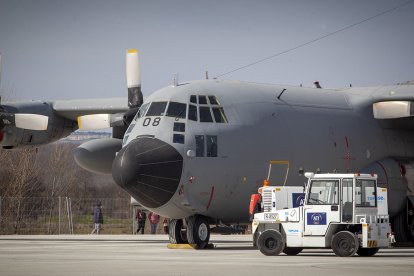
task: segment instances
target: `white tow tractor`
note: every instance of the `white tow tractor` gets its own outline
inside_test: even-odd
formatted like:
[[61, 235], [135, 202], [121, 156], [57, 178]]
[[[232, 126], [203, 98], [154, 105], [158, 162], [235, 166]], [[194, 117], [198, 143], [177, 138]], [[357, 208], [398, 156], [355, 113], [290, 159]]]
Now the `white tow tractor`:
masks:
[[[294, 208], [271, 210], [255, 214], [252, 224], [252, 231], [255, 243], [260, 251], [265, 255], [277, 255], [283, 252], [288, 255], [297, 255], [305, 248], [331, 248], [337, 256], [352, 256], [356, 253], [361, 256], [374, 256], [380, 248], [389, 247], [389, 236], [391, 232], [387, 204], [387, 190], [383, 188], [377, 188], [377, 176], [368, 174], [322, 174], [304, 173], [308, 179], [303, 200], [303, 205]], [[263, 202], [264, 207], [270, 203]]]

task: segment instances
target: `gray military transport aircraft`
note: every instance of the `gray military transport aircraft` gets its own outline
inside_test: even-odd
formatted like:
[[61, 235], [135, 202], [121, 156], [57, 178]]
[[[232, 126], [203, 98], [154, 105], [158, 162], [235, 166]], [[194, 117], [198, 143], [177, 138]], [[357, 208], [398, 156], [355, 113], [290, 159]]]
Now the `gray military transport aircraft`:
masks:
[[[4, 150], [53, 142], [78, 129], [92, 129], [113, 127], [113, 138], [92, 140], [80, 145], [75, 152], [75, 158], [79, 165], [90, 171], [111, 174], [116, 182], [143, 206], [171, 219], [169, 236], [172, 243], [195, 242], [201, 249], [207, 245], [210, 237], [210, 225], [223, 225], [248, 222], [248, 206], [251, 193], [256, 193], [267, 173], [269, 160], [289, 160], [290, 172], [286, 185], [301, 185], [305, 182], [304, 171], [339, 172], [365, 172], [378, 174], [380, 185], [388, 188], [389, 213], [392, 218], [392, 227], [398, 241], [414, 240], [414, 89], [412, 85], [401, 85], [357, 88], [323, 89], [209, 79], [174, 84], [156, 91], [143, 101], [137, 50], [130, 50], [127, 54], [128, 99], [102, 99], [12, 103], [3, 103], [0, 107], [0, 143]], [[283, 184], [283, 179], [276, 180], [273, 185]]]

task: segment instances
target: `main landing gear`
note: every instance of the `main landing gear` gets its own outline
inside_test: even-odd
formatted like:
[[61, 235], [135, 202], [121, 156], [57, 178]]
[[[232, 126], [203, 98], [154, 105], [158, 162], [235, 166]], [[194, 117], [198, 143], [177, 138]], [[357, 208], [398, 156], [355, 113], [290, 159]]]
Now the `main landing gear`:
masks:
[[206, 218], [200, 215], [196, 215], [189, 217], [186, 221], [186, 228], [182, 219], [171, 219], [169, 227], [169, 239], [172, 244], [176, 244], [187, 243], [196, 245], [196, 249], [203, 249], [207, 247], [209, 242], [210, 234], [210, 229], [208, 221]]

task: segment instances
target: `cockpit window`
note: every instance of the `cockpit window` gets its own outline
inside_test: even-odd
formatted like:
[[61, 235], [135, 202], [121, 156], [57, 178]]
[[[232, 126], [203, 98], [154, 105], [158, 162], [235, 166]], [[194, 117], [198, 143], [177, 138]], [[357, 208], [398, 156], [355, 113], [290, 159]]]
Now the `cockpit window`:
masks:
[[163, 116], [165, 115], [165, 111], [167, 104], [167, 102], [152, 102], [150, 107], [149, 108], [147, 114], [146, 112], [146, 116]]
[[140, 107], [138, 112], [137, 113], [135, 121], [136, 120], [139, 118], [143, 117], [148, 109], [149, 105], [149, 103], [146, 103], [144, 104]]
[[205, 107], [201, 106], [199, 107], [200, 115], [200, 122], [213, 122], [212, 115], [211, 117], [210, 107]]
[[213, 113], [216, 123], [227, 123], [227, 119], [224, 113], [224, 111], [222, 107], [213, 107], [212, 109]]
[[166, 116], [180, 118], [186, 118], [186, 104], [175, 102], [170, 102], [167, 111]]
[[213, 136], [207, 135], [207, 157], [217, 157], [217, 153], [218, 149], [217, 144], [217, 136]]
[[188, 119], [190, 120], [197, 121], [198, 116], [197, 115], [197, 107], [193, 105], [190, 104], [189, 106], [189, 110]]
[[200, 96], [199, 94], [198, 98], [199, 100], [199, 104], [207, 104], [207, 101], [206, 96]]
[[206, 122], [213, 123], [211, 122], [222, 123], [228, 123], [227, 117], [226, 117], [224, 109], [221, 105], [219, 100], [216, 96], [212, 95], [190, 95], [190, 100], [188, 114], [188, 119], [193, 121]]
[[208, 96], [208, 98], [210, 102], [211, 105], [219, 105], [219, 103], [216, 98], [215, 96]]

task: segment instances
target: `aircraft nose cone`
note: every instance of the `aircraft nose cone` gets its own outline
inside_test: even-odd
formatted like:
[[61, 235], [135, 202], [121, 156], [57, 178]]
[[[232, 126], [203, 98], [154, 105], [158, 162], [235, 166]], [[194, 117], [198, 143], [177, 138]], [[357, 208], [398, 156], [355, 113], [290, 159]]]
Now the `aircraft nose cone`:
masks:
[[112, 174], [114, 181], [129, 193], [144, 206], [150, 208], [157, 208], [167, 203], [174, 194], [178, 187], [182, 175], [183, 159], [180, 153], [173, 147], [167, 143], [155, 138], [138, 138], [132, 141], [119, 152], [115, 158], [112, 167]]

